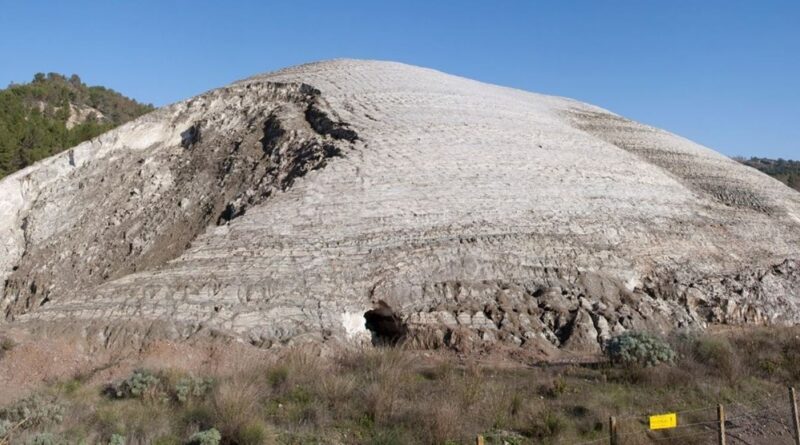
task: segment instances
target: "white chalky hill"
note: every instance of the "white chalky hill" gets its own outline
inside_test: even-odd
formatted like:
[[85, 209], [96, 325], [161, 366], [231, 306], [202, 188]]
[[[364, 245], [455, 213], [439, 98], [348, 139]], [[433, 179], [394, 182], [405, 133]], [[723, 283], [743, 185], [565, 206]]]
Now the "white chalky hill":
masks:
[[410, 339], [425, 347], [469, 348], [484, 345], [554, 346], [569, 351], [596, 352], [607, 337], [629, 329], [701, 328], [713, 323], [787, 323], [800, 321], [800, 194], [763, 174], [680, 137], [576, 101], [489, 85], [427, 69], [389, 62], [342, 60], [305, 65], [257, 76], [162, 109], [0, 181], [0, 307], [0, 326], [30, 327], [48, 333], [77, 329], [108, 344], [154, 337], [181, 339], [211, 332], [267, 346], [309, 341], [334, 342], [366, 336], [364, 314], [383, 299]]

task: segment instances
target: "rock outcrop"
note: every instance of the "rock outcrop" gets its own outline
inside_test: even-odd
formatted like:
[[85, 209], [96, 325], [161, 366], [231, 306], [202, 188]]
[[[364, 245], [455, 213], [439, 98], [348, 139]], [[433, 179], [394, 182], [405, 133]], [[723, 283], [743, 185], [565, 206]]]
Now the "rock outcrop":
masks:
[[343, 60], [306, 65], [251, 78], [162, 109], [0, 181], [0, 280], [5, 283], [0, 301], [4, 324], [52, 332], [71, 328], [106, 343], [136, 341], [154, 336], [179, 339], [207, 333], [232, 336], [263, 346], [309, 341], [334, 342], [367, 337], [363, 316], [380, 300], [416, 344], [465, 348], [499, 343], [522, 348], [547, 345], [581, 353], [597, 353], [604, 340], [624, 330], [704, 327], [711, 323], [794, 323], [800, 321], [800, 195], [774, 179], [687, 140], [576, 101], [503, 88], [396, 63]]

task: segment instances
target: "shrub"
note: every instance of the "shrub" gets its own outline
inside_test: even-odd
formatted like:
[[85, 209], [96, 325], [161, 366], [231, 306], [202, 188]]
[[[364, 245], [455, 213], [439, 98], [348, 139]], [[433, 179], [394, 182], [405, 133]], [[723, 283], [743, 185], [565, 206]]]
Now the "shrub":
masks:
[[183, 410], [181, 417], [181, 421], [186, 427], [204, 429], [210, 428], [214, 423], [214, 413], [211, 407], [204, 404], [200, 404], [196, 405], [193, 405]]
[[706, 336], [695, 339], [694, 344], [694, 358], [712, 371], [712, 373], [733, 381], [738, 377], [738, 361], [735, 353], [730, 343], [725, 338], [710, 337]]
[[51, 433], [38, 433], [31, 437], [27, 442], [28, 445], [59, 445], [66, 444], [66, 442], [55, 435]]
[[562, 433], [566, 426], [566, 421], [562, 416], [555, 412], [550, 410], [547, 410], [534, 417], [534, 418], [530, 426], [529, 435], [537, 439], [550, 439], [555, 437]]
[[142, 398], [149, 391], [157, 389], [160, 385], [161, 381], [159, 377], [149, 371], [143, 370], [135, 370], [132, 375], [117, 385], [113, 385], [109, 387], [107, 392], [114, 397], [119, 399], [134, 398]]
[[627, 332], [610, 339], [606, 347], [606, 353], [612, 362], [625, 365], [655, 366], [661, 363], [672, 363], [675, 358], [675, 354], [669, 344], [652, 334], [644, 333]]
[[219, 431], [213, 428], [203, 431], [198, 432], [191, 436], [189, 443], [191, 445], [219, 445], [221, 439], [221, 435]]
[[540, 394], [549, 398], [554, 399], [558, 398], [566, 393], [568, 389], [568, 385], [566, 379], [561, 375], [559, 375], [555, 378], [554, 378], [551, 385], [542, 385], [539, 389]]
[[263, 411], [265, 396], [265, 391], [262, 385], [263, 376], [254, 375], [245, 375], [221, 383], [215, 387], [210, 402], [212, 423], [222, 434], [226, 439], [238, 437], [239, 433], [258, 419]]
[[101, 437], [108, 437], [117, 432], [126, 430], [125, 419], [126, 415], [117, 406], [99, 406], [96, 410], [93, 415], [92, 423], [95, 430], [99, 433]]
[[267, 373], [267, 380], [271, 387], [278, 387], [284, 384], [288, 380], [289, 374], [289, 370], [284, 366], [279, 366], [269, 370]]
[[408, 384], [408, 378], [412, 375], [406, 371], [411, 367], [410, 357], [406, 352], [396, 349], [380, 349], [366, 352], [356, 369], [363, 373], [365, 384], [362, 390], [366, 410], [373, 420], [380, 424], [389, 420], [396, 410], [402, 391]]
[[199, 399], [205, 397], [213, 389], [213, 380], [208, 378], [201, 379], [185, 377], [180, 379], [175, 385], [174, 391], [175, 393], [175, 398], [178, 402], [183, 404], [186, 403], [192, 399]]
[[113, 434], [110, 438], [108, 445], [125, 445], [126, 441], [124, 437], [121, 435], [117, 434]]
[[323, 416], [323, 407], [318, 403], [314, 403], [314, 395], [307, 389], [303, 387], [296, 387], [288, 394], [285, 400], [285, 413], [287, 418], [291, 423], [298, 424], [307, 424], [316, 425]]
[[429, 406], [423, 412], [424, 416], [420, 420], [421, 429], [426, 433], [429, 443], [436, 444], [441, 444], [453, 439], [459, 435], [461, 428], [461, 414], [457, 408], [446, 401], [438, 400], [429, 402]]
[[267, 432], [264, 426], [258, 422], [251, 422], [242, 426], [236, 433], [235, 442], [239, 445], [260, 445], [264, 443], [267, 436]]
[[62, 422], [65, 410], [63, 405], [54, 398], [47, 398], [37, 393], [17, 402], [9, 407], [0, 410], [0, 419], [13, 423], [24, 422], [24, 428], [30, 428], [47, 424], [57, 424]]

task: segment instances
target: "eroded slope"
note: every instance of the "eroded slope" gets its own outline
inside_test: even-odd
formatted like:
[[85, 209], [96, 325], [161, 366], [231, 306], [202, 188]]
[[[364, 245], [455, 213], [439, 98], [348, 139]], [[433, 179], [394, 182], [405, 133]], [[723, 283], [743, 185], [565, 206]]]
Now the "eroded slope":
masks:
[[[200, 331], [227, 333], [260, 345], [345, 339], [364, 336], [364, 312], [384, 300], [407, 327], [411, 339], [421, 346], [466, 349], [499, 343], [539, 349], [558, 347], [578, 352], [597, 352], [605, 338], [623, 330], [704, 327], [708, 323], [784, 323], [800, 321], [797, 299], [800, 286], [800, 201], [796, 192], [717, 153], [670, 134], [630, 122], [598, 108], [572, 101], [487, 85], [425, 69], [387, 62], [335, 61], [297, 67], [253, 78], [147, 117], [173, 132], [154, 139], [150, 151], [118, 150], [98, 164], [113, 166], [104, 175], [123, 175], [127, 165], [135, 168], [108, 190], [107, 203], [86, 195], [85, 199], [100, 210], [58, 205], [71, 193], [52, 193], [30, 212], [31, 220], [63, 217], [71, 230], [50, 229], [42, 235], [27, 224], [28, 251], [8, 279], [8, 314], [19, 322], [47, 325], [84, 323], [98, 329], [107, 341], [126, 325], [124, 336], [143, 338], [155, 334], [182, 338]], [[72, 252], [94, 252], [84, 272], [70, 278]], [[77, 170], [67, 184], [102, 184], [103, 174]], [[141, 249], [126, 260], [125, 242], [147, 232]], [[125, 205], [140, 211], [109, 226], [115, 208]], [[90, 238], [106, 232], [94, 251], [69, 237]], [[191, 115], [172, 125], [173, 117], [191, 108]], [[128, 235], [124, 229], [141, 225], [148, 229]], [[292, 172], [311, 170], [327, 164], [296, 180]], [[135, 125], [115, 137], [133, 137]], [[97, 214], [106, 224], [92, 225]], [[153, 184], [169, 184], [167, 193]]]
[[17, 316], [139, 270], [153, 270], [183, 252], [192, 241], [210, 225], [220, 224], [244, 214], [248, 208], [265, 200], [273, 193], [283, 191], [306, 172], [324, 167], [330, 158], [341, 156], [357, 138], [356, 134], [328, 116], [319, 92], [308, 85], [255, 82], [247, 85], [222, 89], [157, 112], [125, 128], [73, 149], [66, 155], [12, 177], [3, 184], [7, 190], [23, 194], [24, 207], [6, 216], [20, 227], [10, 227], [12, 247], [6, 251], [5, 261], [11, 268], [7, 272], [2, 309], [12, 322]]

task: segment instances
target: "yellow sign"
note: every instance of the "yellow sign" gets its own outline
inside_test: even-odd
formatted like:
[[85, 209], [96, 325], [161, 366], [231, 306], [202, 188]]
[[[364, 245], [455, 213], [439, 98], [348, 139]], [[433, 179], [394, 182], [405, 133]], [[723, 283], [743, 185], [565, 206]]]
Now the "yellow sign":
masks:
[[668, 429], [677, 427], [677, 417], [676, 413], [668, 413], [666, 414], [654, 415], [649, 417], [650, 430]]

